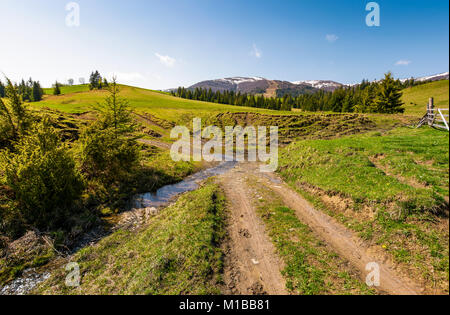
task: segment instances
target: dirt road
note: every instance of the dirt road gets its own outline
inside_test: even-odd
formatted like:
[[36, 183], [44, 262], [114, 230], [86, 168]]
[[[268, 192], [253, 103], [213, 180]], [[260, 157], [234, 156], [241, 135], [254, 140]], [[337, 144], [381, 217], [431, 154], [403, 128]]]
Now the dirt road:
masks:
[[410, 279], [400, 274], [381, 256], [372, 249], [367, 247], [362, 240], [335, 220], [322, 212], [315, 209], [303, 198], [286, 184], [274, 173], [261, 173], [257, 164], [242, 163], [232, 171], [219, 177], [230, 204], [230, 216], [229, 239], [227, 253], [225, 279], [231, 294], [258, 294], [262, 293], [275, 294], [286, 294], [285, 282], [281, 274], [282, 265], [271, 242], [267, 236], [262, 222], [257, 215], [252, 205], [252, 199], [245, 184], [245, 178], [257, 178], [258, 184], [265, 185], [281, 197], [286, 206], [294, 210], [301, 221], [309, 226], [317, 237], [331, 246], [341, 257], [345, 259], [360, 272], [361, 278], [365, 283], [367, 276], [371, 270], [365, 270], [369, 263], [375, 263], [379, 266], [380, 276], [380, 286], [376, 288], [380, 294], [405, 295], [416, 295], [422, 292], [420, 286]]
[[275, 248], [266, 234], [264, 226], [252, 204], [251, 199], [243, 181], [240, 173], [239, 168], [219, 177], [226, 194], [229, 205], [230, 216], [229, 214], [228, 242], [225, 246], [226, 257], [224, 278], [226, 285], [225, 289], [227, 294], [250, 295], [259, 295], [263, 294], [278, 295], [288, 294], [285, 288], [285, 283], [281, 274], [282, 263], [275, 253]]

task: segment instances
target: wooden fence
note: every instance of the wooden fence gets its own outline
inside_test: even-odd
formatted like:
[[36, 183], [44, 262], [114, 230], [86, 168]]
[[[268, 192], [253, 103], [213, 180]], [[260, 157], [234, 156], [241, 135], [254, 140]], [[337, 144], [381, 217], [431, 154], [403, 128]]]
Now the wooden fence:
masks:
[[434, 108], [434, 99], [430, 97], [427, 107], [427, 113], [422, 119], [417, 127], [418, 128], [426, 124], [433, 127], [443, 129], [449, 131], [449, 109], [439, 108]]

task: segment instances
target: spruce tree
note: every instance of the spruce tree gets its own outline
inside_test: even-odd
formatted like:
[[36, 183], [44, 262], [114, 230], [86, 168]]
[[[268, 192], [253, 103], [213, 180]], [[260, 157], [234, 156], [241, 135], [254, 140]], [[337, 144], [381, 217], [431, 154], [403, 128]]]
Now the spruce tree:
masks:
[[402, 95], [401, 89], [398, 84], [393, 78], [391, 72], [385, 74], [385, 78], [379, 83], [378, 89], [375, 100], [376, 113], [387, 113], [391, 114], [398, 113], [404, 113], [403, 103], [401, 99], [403, 94]]
[[343, 101], [342, 112], [353, 112], [353, 93], [347, 93]]
[[7, 84], [5, 88], [6, 100], [0, 99], [0, 145], [4, 144], [9, 145], [20, 137], [27, 133], [27, 131], [30, 126], [32, 118], [30, 113], [23, 103], [22, 99], [18, 92], [18, 88], [7, 78], [6, 79]]
[[4, 98], [6, 94], [5, 95], [6, 91], [5, 93], [5, 87], [1, 80], [0, 81], [0, 98]]
[[98, 89], [102, 87], [102, 78], [99, 72], [97, 71], [93, 72], [92, 72], [89, 79], [90, 83], [89, 87], [91, 90], [96, 89]]
[[127, 100], [119, 96], [120, 90], [115, 77], [114, 77], [107, 87], [109, 94], [105, 99], [103, 106], [101, 106], [100, 111], [102, 112], [102, 116], [100, 120], [103, 124], [103, 129], [111, 128], [116, 136], [117, 137], [120, 135], [125, 135], [129, 133], [134, 131], [136, 127], [134, 123], [132, 118], [132, 114]]
[[33, 82], [32, 92], [31, 99], [33, 102], [37, 102], [42, 100], [43, 92], [43, 91], [41, 87], [39, 82]]
[[29, 103], [32, 99], [32, 91], [33, 81], [30, 77], [29, 79], [26, 83], [24, 92], [23, 99], [25, 101], [29, 101]]
[[60, 85], [56, 80], [55, 86], [54, 84], [53, 95], [59, 95], [61, 94]]
[[81, 132], [79, 152], [80, 168], [88, 179], [94, 179], [106, 187], [118, 187], [123, 184], [124, 180], [129, 179], [129, 175], [133, 168], [139, 166], [139, 157], [140, 147], [136, 141], [132, 134], [136, 127], [131, 115], [127, 100], [119, 96], [119, 87], [115, 78], [109, 83], [108, 90], [109, 94], [106, 98], [100, 109], [101, 113], [98, 120], [90, 124]]

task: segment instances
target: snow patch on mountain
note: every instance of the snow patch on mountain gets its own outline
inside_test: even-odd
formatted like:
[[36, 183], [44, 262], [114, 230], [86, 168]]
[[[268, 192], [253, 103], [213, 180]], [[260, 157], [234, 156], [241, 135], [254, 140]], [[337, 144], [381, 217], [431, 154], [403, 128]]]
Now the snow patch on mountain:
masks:
[[258, 77], [249, 77], [251, 78], [243, 77], [234, 77], [230, 78], [227, 78], [215, 80], [214, 81], [222, 82], [226, 82], [230, 83], [234, 85], [238, 85], [242, 83], [251, 82], [255, 82], [265, 80], [264, 78]]
[[326, 80], [308, 80], [304, 81], [296, 81], [291, 83], [298, 85], [305, 84], [313, 87], [319, 89], [336, 89], [343, 86], [343, 84], [334, 81]]
[[438, 74], [424, 77], [418, 78], [415, 79], [415, 80], [420, 82], [427, 81], [440, 80], [444, 79], [448, 79], [449, 77], [449, 72], [445, 72], [445, 73]]
[[[437, 74], [423, 77], [419, 77], [415, 78], [414, 77], [408, 78], [400, 79], [400, 82], [404, 83], [405, 82], [408, 80], [413, 79], [417, 82], [435, 81], [444, 80], [448, 80], [449, 78], [449, 72], [445, 72], [443, 73]], [[361, 83], [356, 83], [352, 84], [348, 84], [348, 86], [353, 87], [358, 85]], [[380, 79], [378, 80], [370, 81], [373, 82], [381, 82], [382, 80]]]

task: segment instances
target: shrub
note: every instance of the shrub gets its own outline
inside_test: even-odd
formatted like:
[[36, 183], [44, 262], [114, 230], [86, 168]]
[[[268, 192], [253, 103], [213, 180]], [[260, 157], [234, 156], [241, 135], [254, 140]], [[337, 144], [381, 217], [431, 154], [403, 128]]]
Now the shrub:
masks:
[[120, 187], [120, 183], [129, 178], [135, 166], [139, 165], [139, 147], [132, 134], [136, 127], [133, 121], [127, 100], [119, 96], [120, 90], [114, 77], [112, 81], [108, 86], [108, 95], [99, 109], [99, 116], [96, 122], [85, 128], [80, 138], [80, 152], [81, 168], [87, 178], [99, 182], [104, 186], [114, 184]]
[[82, 173], [89, 179], [95, 179], [100, 181], [104, 184], [111, 184], [126, 178], [132, 170], [134, 166], [138, 165], [139, 157], [139, 147], [135, 140], [124, 137], [117, 137], [115, 131], [111, 128], [102, 130], [98, 128], [98, 124], [94, 123], [83, 131], [80, 140], [80, 161]]
[[7, 84], [5, 92], [7, 100], [0, 99], [0, 147], [7, 147], [11, 148], [13, 143], [20, 137], [25, 135], [31, 125], [32, 119], [33, 118], [28, 109], [24, 104], [17, 89], [7, 77]]
[[42, 122], [36, 125], [30, 134], [20, 139], [15, 148], [15, 152], [3, 151], [0, 156], [1, 172], [3, 176], [2, 181], [13, 193], [12, 201], [15, 206], [11, 206], [9, 210], [19, 209], [21, 221], [25, 225], [44, 230], [59, 228], [76, 209], [73, 204], [81, 195], [84, 188], [84, 182], [81, 175], [77, 170], [75, 162], [66, 145], [62, 144], [56, 131], [50, 125], [46, 117]]

